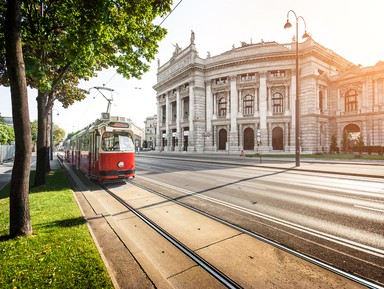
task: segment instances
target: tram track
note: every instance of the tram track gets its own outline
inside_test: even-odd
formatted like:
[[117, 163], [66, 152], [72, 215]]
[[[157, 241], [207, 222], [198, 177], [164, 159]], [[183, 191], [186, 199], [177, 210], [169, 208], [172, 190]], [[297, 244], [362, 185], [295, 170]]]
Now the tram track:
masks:
[[185, 245], [159, 226], [156, 223], [134, 208], [104, 185], [101, 185], [102, 188], [140, 219], [163, 237], [177, 248], [195, 262], [196, 264], [204, 269], [225, 286], [232, 289], [242, 288], [242, 287], [209, 263]]
[[[247, 288], [248, 286], [233, 279], [233, 275], [228, 275], [226, 271], [220, 270], [195, 252], [195, 250], [191, 249], [181, 241], [174, 237], [154, 221], [139, 211], [144, 210], [142, 206], [136, 209], [118, 195], [119, 193], [114, 192], [114, 188], [109, 188], [108, 185], [102, 185], [102, 189], [109, 195], [148, 225], [155, 231], [176, 247], [182, 252], [210, 274], [226, 287], [229, 288]], [[171, 202], [184, 207], [195, 212], [234, 229], [238, 231], [242, 234], [246, 234], [263, 242], [273, 246], [280, 250], [284, 251], [301, 259], [321, 267], [329, 271], [368, 288], [381, 289], [382, 287], [376, 284], [333, 267], [295, 251], [248, 231], [231, 224], [214, 216], [210, 215], [192, 207], [168, 197], [160, 192], [140, 184], [134, 180], [127, 182], [129, 186], [131, 185], [156, 195], [166, 200], [166, 202]]]
[[[350, 280], [351, 280], [368, 288], [377, 289], [384, 289], [381, 285], [377, 284], [353, 274], [347, 272], [314, 258], [307, 255], [299, 252], [281, 244], [264, 237], [260, 235], [250, 231], [242, 228], [236, 225], [219, 218], [187, 204], [179, 201], [151, 188], [138, 183], [134, 180], [128, 182], [131, 184], [154, 194], [184, 207], [195, 212], [234, 229], [270, 245], [295, 256], [301, 259], [311, 263]], [[382, 254], [382, 250], [371, 252], [373, 250], [369, 248], [361, 248], [375, 254]], [[171, 187], [174, 189], [183, 191], [183, 189]], [[144, 178], [147, 181], [151, 182], [154, 180], [151, 180]], [[161, 183], [161, 185], [169, 186], [169, 185]], [[337, 240], [336, 241], [343, 243], [343, 241]], [[190, 195], [192, 192], [186, 192]], [[226, 206], [226, 204], [222, 204], [220, 205]], [[312, 235], [315, 232], [311, 232]], [[305, 230], [301, 228], [301, 230]]]

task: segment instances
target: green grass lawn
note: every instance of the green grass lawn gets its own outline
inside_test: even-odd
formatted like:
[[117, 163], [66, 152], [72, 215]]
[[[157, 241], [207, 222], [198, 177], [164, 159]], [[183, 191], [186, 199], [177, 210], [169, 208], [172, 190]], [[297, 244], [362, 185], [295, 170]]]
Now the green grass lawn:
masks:
[[[359, 158], [352, 154], [300, 154], [301, 159], [302, 158], [317, 159], [328, 159], [339, 160], [337, 159], [343, 160], [341, 159], [348, 160], [356, 159], [371, 160], [384, 160], [384, 155], [380, 155], [374, 154], [370, 155], [366, 154], [362, 154]], [[295, 154], [269, 154], [265, 153], [267, 154], [262, 154], [262, 157], [281, 158], [290, 158], [294, 159], [295, 158]], [[246, 157], [260, 157], [260, 155], [258, 154], [246, 154]]]
[[65, 171], [51, 171], [47, 178], [46, 185], [31, 189], [30, 200], [31, 219], [34, 235], [29, 237], [20, 237], [13, 239], [9, 239], [9, 185], [3, 188], [0, 193], [0, 288], [109, 288], [113, 288], [109, 276], [78, 207], [75, 198], [66, 178]]

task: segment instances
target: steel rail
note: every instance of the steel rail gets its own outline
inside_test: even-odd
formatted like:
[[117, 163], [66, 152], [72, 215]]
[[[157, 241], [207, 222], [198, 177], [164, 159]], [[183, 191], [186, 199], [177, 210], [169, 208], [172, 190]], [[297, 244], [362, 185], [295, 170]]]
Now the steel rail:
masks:
[[119, 202], [128, 209], [140, 219], [171, 243], [182, 252], [195, 262], [209, 273], [215, 278], [228, 288], [234, 289], [243, 288], [230, 278], [213, 266], [183, 244], [151, 220], [130, 205], [106, 187], [104, 185], [100, 185], [104, 190]]
[[345, 278], [349, 279], [366, 287], [372, 289], [384, 289], [381, 285], [375, 283], [360, 277], [344, 271], [321, 261], [287, 247], [264, 237], [255, 233], [251, 232], [236, 225], [230, 223], [224, 220], [193, 207], [169, 197], [157, 191], [134, 182], [135, 181], [127, 181], [131, 184], [146, 190], [157, 195], [184, 207], [194, 211], [207, 217], [248, 235], [259, 240], [275, 247], [293, 255], [329, 271], [337, 274]]

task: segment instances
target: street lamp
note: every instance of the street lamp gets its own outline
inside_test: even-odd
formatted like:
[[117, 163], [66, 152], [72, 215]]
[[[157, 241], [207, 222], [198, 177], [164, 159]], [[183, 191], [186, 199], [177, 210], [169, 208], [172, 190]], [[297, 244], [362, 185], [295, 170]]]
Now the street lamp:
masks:
[[58, 116], [59, 114], [58, 110], [54, 109], [51, 110], [50, 125], [50, 160], [53, 160], [53, 111], [56, 110]]
[[295, 41], [296, 49], [295, 53], [296, 59], [296, 89], [295, 112], [295, 154], [296, 166], [299, 167], [300, 165], [300, 138], [299, 134], [300, 132], [299, 127], [300, 123], [299, 119], [300, 115], [299, 108], [299, 66], [298, 43], [298, 21], [300, 17], [303, 21], [305, 26], [305, 32], [302, 37], [303, 39], [311, 37], [307, 34], [306, 29], [306, 23], [303, 17], [301, 16], [297, 16], [295, 12], [293, 10], [289, 10], [287, 14], [287, 21], [283, 28], [287, 29], [293, 27], [289, 21], [289, 15], [291, 12], [294, 14], [296, 21], [296, 34]]

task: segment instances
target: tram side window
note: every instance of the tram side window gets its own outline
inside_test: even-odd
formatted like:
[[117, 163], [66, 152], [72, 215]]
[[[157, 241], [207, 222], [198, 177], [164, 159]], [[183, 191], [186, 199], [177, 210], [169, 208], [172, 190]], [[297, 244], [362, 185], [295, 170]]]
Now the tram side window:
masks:
[[101, 146], [104, 151], [130, 151], [134, 150], [134, 147], [132, 139], [128, 132], [117, 132], [119, 133], [113, 132], [104, 132], [102, 138], [102, 146]]

